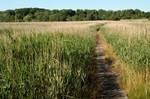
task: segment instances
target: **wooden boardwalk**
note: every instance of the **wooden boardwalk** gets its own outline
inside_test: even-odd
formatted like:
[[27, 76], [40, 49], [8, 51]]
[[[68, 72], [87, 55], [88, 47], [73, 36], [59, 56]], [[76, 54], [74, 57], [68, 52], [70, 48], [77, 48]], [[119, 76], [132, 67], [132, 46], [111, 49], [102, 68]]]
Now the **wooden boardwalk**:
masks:
[[127, 97], [121, 89], [117, 81], [118, 75], [112, 71], [111, 66], [106, 63], [105, 57], [103, 49], [103, 47], [101, 46], [99, 34], [96, 35], [96, 41], [97, 39], [96, 43], [97, 43], [95, 50], [95, 53], [96, 57], [95, 55], [96, 68], [95, 77], [95, 81], [94, 81], [96, 85], [95, 85], [96, 90], [96, 94], [91, 98], [94, 99], [128, 99]]

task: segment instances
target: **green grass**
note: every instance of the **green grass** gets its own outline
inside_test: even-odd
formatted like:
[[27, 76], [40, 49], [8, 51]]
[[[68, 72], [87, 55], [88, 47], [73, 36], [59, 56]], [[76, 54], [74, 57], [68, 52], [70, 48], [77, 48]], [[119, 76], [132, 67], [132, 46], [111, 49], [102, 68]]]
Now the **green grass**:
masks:
[[126, 37], [124, 37], [116, 33], [117, 34], [113, 33], [105, 33], [105, 38], [106, 38], [108, 43], [109, 43], [113, 46], [114, 50], [120, 58], [126, 62], [126, 63], [136, 66], [135, 68], [139, 69], [140, 71], [142, 68], [145, 69], [147, 65], [149, 69], [150, 67], [150, 40], [143, 38], [139, 39], [135, 38], [130, 39]]
[[[113, 50], [116, 55], [120, 58], [120, 60], [127, 64], [128, 71], [125, 72], [128, 74], [122, 73], [125, 75], [122, 75], [123, 84], [127, 87], [130, 87], [128, 88], [124, 88], [128, 90], [128, 98], [131, 99], [149, 99], [150, 97], [150, 87], [149, 83], [150, 65], [150, 40], [144, 37], [144, 36], [140, 38], [135, 35], [135, 37], [132, 37], [132, 40], [130, 37], [124, 36], [119, 33], [112, 33], [107, 30], [104, 28], [102, 29], [103, 33], [103, 34], [107, 42], [112, 45]], [[142, 77], [140, 76], [138, 75], [142, 75]], [[138, 80], [140, 81], [138, 84]], [[126, 84], [128, 85], [130, 86], [126, 86]], [[124, 78], [125, 80], [125, 81], [123, 80]], [[142, 80], [142, 84], [141, 82]]]
[[86, 85], [87, 73], [87, 68], [90, 62], [92, 55], [92, 50], [95, 43], [93, 37], [88, 36], [70, 35], [65, 34], [61, 33], [51, 34], [50, 33], [27, 35], [23, 35], [18, 37], [12, 36], [15, 35], [8, 31], [6, 33], [0, 34], [2, 36], [0, 39], [0, 98], [7, 98], [20, 99], [24, 98], [29, 99], [42, 99], [47, 98], [45, 99], [50, 99], [65, 98], [63, 99], [69, 98], [73, 99], [80, 98], [82, 95], [83, 90]]

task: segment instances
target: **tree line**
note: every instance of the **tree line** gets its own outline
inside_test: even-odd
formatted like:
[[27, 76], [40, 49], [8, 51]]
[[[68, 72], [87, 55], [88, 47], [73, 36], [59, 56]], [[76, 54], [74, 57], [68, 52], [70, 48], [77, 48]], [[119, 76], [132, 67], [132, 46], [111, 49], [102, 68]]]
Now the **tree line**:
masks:
[[130, 19], [150, 19], [150, 12], [145, 12], [137, 9], [133, 10], [134, 9], [122, 10], [115, 11], [109, 10], [102, 10], [104, 9], [96, 10], [80, 10], [82, 9], [74, 10], [70, 9], [56, 10], [52, 10], [37, 8], [22, 8], [13, 10], [0, 11], [0, 22], [27, 22], [34, 21], [32, 22], [45, 21], [79, 21], [96, 20], [113, 20]]

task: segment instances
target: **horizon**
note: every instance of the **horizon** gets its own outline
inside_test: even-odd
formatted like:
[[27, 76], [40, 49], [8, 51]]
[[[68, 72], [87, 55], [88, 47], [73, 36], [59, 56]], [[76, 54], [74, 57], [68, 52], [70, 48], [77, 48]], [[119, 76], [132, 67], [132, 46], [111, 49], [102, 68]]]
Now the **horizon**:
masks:
[[75, 10], [73, 11], [80, 10], [98, 10], [96, 11], [100, 10], [111, 11], [117, 11], [130, 10], [139, 10], [145, 12], [150, 12], [150, 11], [146, 11], [139, 9], [122, 9], [118, 10], [120, 9], [117, 10], [105, 9], [68, 9], [70, 8], [66, 9], [68, 8], [64, 9], [50, 9], [46, 8], [34, 7], [27, 7], [23, 8], [19, 8], [11, 9], [0, 10], [1, 11], [14, 10], [18, 9], [22, 9], [33, 8], [34, 9], [35, 8], [49, 10]]
[[111, 10], [116, 11], [120, 10], [133, 9], [133, 10], [138, 9], [145, 12], [150, 12], [150, 6], [149, 8], [150, 1], [146, 0], [138, 1], [138, 2], [134, 0], [133, 1], [127, 0], [121, 0], [123, 1], [117, 0], [107, 0], [103, 1], [95, 0], [91, 1], [91, 0], [86, 1], [72, 0], [73, 1], [65, 0], [60, 1], [58, 0], [53, 1], [45, 0], [41, 1], [35, 0], [23, 0], [21, 1], [17, 0], [13, 0], [13, 2], [8, 0], [2, 0], [0, 4], [0, 11], [11, 10], [13, 10], [23, 8], [39, 8], [52, 10], [55, 9], [61, 10], [64, 9], [70, 9], [74, 10], [81, 9], [97, 10], [101, 9], [106, 10]]

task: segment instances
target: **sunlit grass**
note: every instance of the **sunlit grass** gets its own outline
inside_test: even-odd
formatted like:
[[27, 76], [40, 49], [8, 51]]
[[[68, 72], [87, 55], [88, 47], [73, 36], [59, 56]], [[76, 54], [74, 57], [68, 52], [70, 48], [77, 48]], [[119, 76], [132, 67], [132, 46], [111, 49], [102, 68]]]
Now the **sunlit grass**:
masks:
[[92, 54], [92, 50], [94, 46], [94, 40], [92, 36], [69, 35], [61, 33], [48, 33], [40, 34], [32, 33], [32, 35], [27, 35], [23, 34], [18, 37], [14, 36], [10, 30], [6, 31], [6, 29], [2, 35], [1, 33], [2, 38], [0, 38], [0, 76], [0, 98], [11, 98], [15, 99], [28, 98], [32, 99], [37, 98], [43, 99], [44, 98], [54, 99], [59, 98], [81, 98], [83, 91], [83, 89], [86, 85], [87, 71], [87, 67], [89, 66]]
[[[115, 24], [114, 26], [112, 22], [111, 25], [108, 24], [104, 26], [104, 28], [100, 30], [103, 31], [104, 36], [107, 42], [107, 43], [111, 44], [113, 52], [114, 53], [117, 55], [116, 61], [114, 65], [114, 66], [116, 69], [121, 75], [121, 80], [120, 78], [121, 86], [127, 91], [129, 98], [130, 99], [148, 99], [150, 96], [150, 87], [149, 83], [150, 67], [150, 41], [148, 36], [149, 34], [149, 30], [147, 29], [146, 32], [143, 32], [143, 30], [139, 30], [144, 28], [146, 27], [142, 25], [144, 23], [141, 23], [141, 25], [140, 26], [143, 26], [140, 28], [139, 26], [140, 23], [134, 23], [133, 25], [131, 22], [127, 29], [126, 26], [130, 23], [125, 23], [121, 25], [114, 23]], [[136, 35], [135, 31], [136, 33], [136, 29], [131, 30], [132, 27], [137, 28], [138, 32]], [[147, 25], [147, 28], [150, 26]]]

